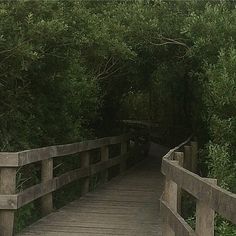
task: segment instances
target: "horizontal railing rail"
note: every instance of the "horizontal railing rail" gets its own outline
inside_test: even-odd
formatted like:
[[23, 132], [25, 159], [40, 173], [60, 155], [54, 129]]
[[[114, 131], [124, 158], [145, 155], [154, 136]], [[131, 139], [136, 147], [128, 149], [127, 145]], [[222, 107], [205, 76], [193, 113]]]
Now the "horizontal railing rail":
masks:
[[[190, 236], [214, 236], [214, 214], [216, 212], [234, 224], [236, 224], [236, 194], [230, 192], [216, 185], [216, 179], [204, 178], [190, 171], [196, 168], [197, 150], [197, 142], [190, 142], [190, 138], [177, 147], [171, 150], [163, 157], [162, 164], [162, 173], [166, 176], [164, 192], [160, 200], [163, 223], [163, 236], [175, 236], [173, 235]], [[196, 220], [195, 231], [190, 227], [181, 215], [181, 190], [184, 190], [194, 197], [196, 198]], [[189, 163], [189, 159], [193, 160], [188, 171], [184, 166]], [[181, 152], [180, 149], [184, 149], [184, 152]]]
[[[53, 146], [17, 152], [1, 152], [0, 157], [0, 235], [5, 236], [13, 236], [14, 220], [14, 215], [16, 210], [37, 199], [41, 198], [41, 206], [42, 214], [45, 215], [53, 211], [53, 203], [52, 192], [53, 192], [70, 183], [76, 180], [83, 178], [82, 190], [82, 195], [86, 194], [89, 190], [89, 185], [90, 177], [98, 173], [102, 173], [104, 182], [108, 180], [108, 169], [114, 166], [119, 166], [121, 174], [126, 168], [126, 163], [128, 155], [128, 143], [130, 139], [130, 134], [120, 136], [101, 138], [101, 139], [85, 141], [71, 144]], [[29, 187], [18, 193], [16, 193], [16, 182], [17, 168], [34, 163], [37, 162], [41, 162], [41, 183]], [[54, 177], [54, 169], [53, 162], [54, 158], [75, 154], [80, 153], [80, 168], [71, 170], [56, 177]], [[120, 144], [120, 155], [109, 159], [109, 145]], [[90, 163], [90, 151], [94, 150], [100, 148], [101, 160], [96, 163]]]
[[26, 165], [32, 163], [45, 160], [53, 157], [57, 157], [69, 155], [74, 154], [81, 152], [99, 148], [103, 146], [121, 143], [120, 142], [124, 139], [129, 137], [129, 135], [121, 135], [123, 136], [108, 137], [102, 138], [95, 140], [90, 140], [69, 144], [61, 145], [45, 147], [17, 152], [0, 152], [0, 167], [18, 167]]

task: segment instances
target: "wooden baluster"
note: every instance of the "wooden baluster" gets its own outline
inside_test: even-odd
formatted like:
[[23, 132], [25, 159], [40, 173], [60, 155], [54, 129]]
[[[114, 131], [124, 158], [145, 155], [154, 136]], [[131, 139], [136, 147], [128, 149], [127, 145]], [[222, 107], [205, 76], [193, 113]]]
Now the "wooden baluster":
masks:
[[[204, 235], [205, 236], [214, 236], [214, 221], [215, 213], [213, 209], [211, 209], [207, 203], [197, 200], [196, 211], [196, 235], [200, 236]], [[217, 180], [215, 179], [203, 178], [206, 180], [210, 183], [211, 183], [215, 185], [217, 184]]]
[[[182, 167], [183, 167], [184, 159], [184, 153], [182, 152], [175, 152], [175, 160], [177, 160], [179, 165]], [[178, 198], [177, 196], [178, 201], [177, 206], [178, 212], [181, 216], [181, 204], [182, 196], [182, 192], [181, 188], [178, 188]]]
[[122, 174], [126, 169], [126, 163], [127, 155], [126, 157], [127, 149], [127, 141], [123, 141], [121, 144], [121, 155], [120, 170], [120, 174]]
[[[104, 146], [102, 147], [101, 148], [101, 162], [104, 162], [109, 160], [109, 148], [108, 146]], [[107, 182], [108, 180], [108, 169], [107, 169], [103, 171], [102, 176], [102, 180], [103, 182]]]
[[191, 151], [192, 149], [191, 156], [191, 161], [192, 159], [191, 165], [192, 163], [191, 167], [191, 169], [195, 174], [197, 171], [197, 166], [198, 150], [198, 143], [196, 142], [191, 142]]
[[[165, 183], [163, 199], [167, 202], [169, 206], [172, 210], [177, 212], [178, 193], [178, 187], [176, 183], [170, 179], [169, 180], [166, 176]], [[175, 236], [175, 233], [166, 221], [166, 219], [163, 219], [162, 236]], [[178, 161], [172, 161], [174, 162], [178, 165]]]
[[191, 146], [184, 146], [184, 168], [185, 168], [191, 171], [192, 164], [191, 163], [191, 153], [192, 149], [191, 151]]
[[[41, 180], [42, 182], [46, 182], [52, 179], [53, 179], [53, 158], [49, 158], [51, 159], [44, 160], [42, 161], [41, 172]], [[52, 212], [53, 210], [53, 202], [52, 193], [49, 193], [41, 198], [41, 209], [42, 215], [46, 215]]]
[[[16, 168], [1, 168], [0, 173], [0, 193], [3, 195], [11, 194], [15, 194], [16, 188]], [[15, 211], [13, 210], [1, 210], [0, 213], [0, 235], [3, 236], [12, 236], [14, 233], [14, 215]]]
[[[81, 168], [86, 168], [90, 166], [90, 155], [89, 151], [85, 151], [87, 152], [82, 152], [81, 155]], [[84, 181], [82, 185], [81, 194], [82, 196], [86, 194], [88, 191], [89, 193], [90, 177], [90, 176], [84, 178]]]

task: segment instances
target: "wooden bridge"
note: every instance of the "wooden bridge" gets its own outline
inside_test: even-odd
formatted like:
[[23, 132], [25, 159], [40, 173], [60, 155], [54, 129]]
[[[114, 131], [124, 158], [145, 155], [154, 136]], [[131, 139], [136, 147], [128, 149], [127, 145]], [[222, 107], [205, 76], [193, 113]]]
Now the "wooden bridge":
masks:
[[[165, 148], [153, 143], [150, 145], [149, 156], [127, 171], [127, 163], [132, 146], [128, 135], [105, 138], [71, 144], [47, 147], [19, 152], [1, 153], [0, 158], [1, 177], [0, 184], [0, 236], [12, 236], [14, 232], [14, 218], [16, 210], [37, 199], [41, 199], [41, 210], [44, 217], [21, 232], [18, 236], [35, 235], [57, 236], [94, 235], [125, 235], [150, 236], [154, 235], [175, 236], [214, 236], [214, 215], [215, 211], [236, 225], [236, 195], [216, 186], [216, 180], [202, 178], [192, 172], [196, 168], [197, 150], [197, 143], [188, 140], [177, 147], [169, 151]], [[78, 179], [82, 179], [82, 197], [60, 209], [54, 210], [52, 192]], [[16, 174], [19, 167], [41, 162], [41, 183], [32, 186], [16, 193]], [[181, 193], [182, 189], [191, 194], [197, 199], [196, 206], [196, 222], [195, 229], [191, 228], [181, 216]], [[55, 158], [79, 153], [80, 167], [74, 169], [55, 177], [53, 171], [53, 162]], [[89, 193], [90, 177], [98, 173], [102, 173], [102, 177], [106, 183], [93, 191]], [[120, 170], [120, 175], [108, 182], [108, 170], [117, 165]], [[120, 154], [110, 159], [109, 152], [109, 145], [120, 144]], [[100, 161], [91, 163], [90, 152], [95, 149], [100, 149]], [[166, 177], [159, 172], [162, 160], [162, 172]]]

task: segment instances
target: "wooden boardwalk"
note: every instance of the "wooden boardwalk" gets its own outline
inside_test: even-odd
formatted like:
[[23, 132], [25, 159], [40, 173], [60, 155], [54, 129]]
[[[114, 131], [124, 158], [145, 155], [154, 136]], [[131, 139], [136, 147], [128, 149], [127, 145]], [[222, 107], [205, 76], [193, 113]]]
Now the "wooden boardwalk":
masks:
[[26, 229], [19, 236], [35, 235], [56, 236], [74, 236], [79, 235], [83, 236], [96, 235], [106, 235], [153, 236], [157, 236], [161, 235], [161, 222], [159, 212], [159, 199], [163, 189], [163, 178], [160, 172], [160, 167], [161, 157], [165, 151], [156, 145], [151, 148], [151, 155], [145, 159], [142, 163], [127, 172], [123, 175], [116, 178], [101, 187], [97, 190], [89, 193], [77, 200], [41, 219], [37, 222]]

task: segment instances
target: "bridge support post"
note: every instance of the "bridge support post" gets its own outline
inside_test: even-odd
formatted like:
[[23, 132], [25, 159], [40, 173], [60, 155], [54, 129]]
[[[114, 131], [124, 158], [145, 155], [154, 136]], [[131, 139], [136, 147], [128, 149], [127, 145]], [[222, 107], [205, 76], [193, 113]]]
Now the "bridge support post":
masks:
[[[51, 159], [44, 160], [42, 161], [41, 174], [41, 180], [42, 182], [46, 182], [52, 179], [53, 179], [53, 158], [49, 158]], [[46, 215], [52, 212], [53, 210], [53, 202], [52, 193], [49, 193], [41, 198], [41, 209], [42, 215]]]
[[[175, 152], [175, 160], [179, 162], [177, 163], [182, 167], [183, 167], [184, 161], [184, 153], [182, 152]], [[182, 196], [182, 192], [181, 188], [178, 187], [177, 200], [177, 209], [179, 214], [181, 214], [181, 204]]]
[[191, 158], [192, 154], [192, 150], [191, 146], [186, 146], [188, 145], [184, 146], [184, 155], [185, 159], [184, 160], [184, 168], [186, 168], [186, 169], [191, 171], [192, 165]]
[[[1, 168], [0, 173], [0, 193], [3, 195], [11, 194], [15, 194], [16, 182], [16, 169], [14, 168]], [[14, 232], [14, 210], [1, 210], [0, 213], [0, 235], [3, 236], [12, 236]]]
[[191, 142], [191, 151], [192, 149], [191, 155], [192, 153], [191, 158], [191, 171], [195, 173], [197, 172], [197, 167], [198, 151], [198, 143], [196, 142]]
[[[101, 159], [102, 163], [104, 161], [108, 161], [109, 159], [109, 148], [108, 146], [104, 146], [102, 147], [101, 148]], [[104, 170], [102, 174], [102, 178], [103, 182], [107, 182], [108, 180], [108, 169]]]
[[121, 144], [121, 157], [120, 170], [121, 175], [126, 169], [126, 161], [127, 145], [127, 141], [123, 141]]
[[[90, 163], [90, 154], [88, 151], [86, 152], [81, 153], [81, 168], [85, 168], [89, 167]], [[90, 178], [88, 177], [90, 176], [86, 177], [85, 176], [84, 181], [82, 185], [81, 194], [82, 196], [86, 194], [88, 191], [89, 193]]]
[[[198, 200], [197, 202], [196, 209], [196, 234], [200, 236], [200, 235], [209, 236], [214, 236], [214, 220], [215, 214], [214, 210], [210, 208], [208, 204], [204, 202]], [[206, 181], [215, 185], [217, 184], [217, 180], [215, 179], [214, 179], [205, 178]]]
[[[177, 210], [177, 206], [178, 198], [177, 200], [178, 194], [178, 188], [176, 183], [170, 179], [169, 180], [166, 176], [165, 182], [164, 197], [163, 195], [164, 200], [165, 200], [172, 210], [176, 212]], [[175, 233], [169, 225], [168, 222], [163, 222], [162, 232], [162, 236], [175, 236]], [[172, 161], [175, 162], [176, 164], [180, 163], [177, 161]]]

